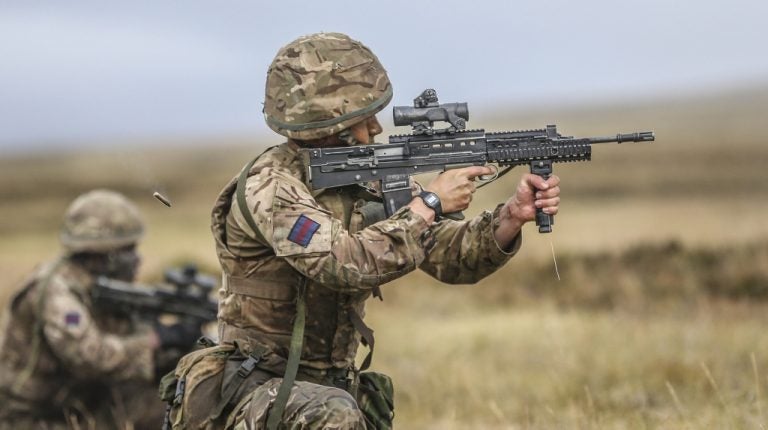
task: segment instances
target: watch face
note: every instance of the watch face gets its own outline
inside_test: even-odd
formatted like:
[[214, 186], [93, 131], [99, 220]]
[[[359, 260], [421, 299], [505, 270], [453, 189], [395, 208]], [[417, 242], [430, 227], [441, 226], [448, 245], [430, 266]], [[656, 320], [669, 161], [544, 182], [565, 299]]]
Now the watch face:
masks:
[[428, 205], [433, 206], [437, 204], [439, 200], [434, 194], [430, 194], [426, 196], [425, 195]]

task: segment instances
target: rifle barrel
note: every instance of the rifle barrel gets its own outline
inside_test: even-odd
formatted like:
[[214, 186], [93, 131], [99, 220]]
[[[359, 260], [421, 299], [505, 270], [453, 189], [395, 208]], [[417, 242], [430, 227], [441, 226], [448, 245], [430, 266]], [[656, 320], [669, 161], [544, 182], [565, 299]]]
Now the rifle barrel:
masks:
[[635, 142], [647, 142], [655, 140], [655, 136], [654, 132], [636, 132], [634, 133], [618, 134], [614, 136], [599, 137], [589, 138], [591, 143], [612, 143]]

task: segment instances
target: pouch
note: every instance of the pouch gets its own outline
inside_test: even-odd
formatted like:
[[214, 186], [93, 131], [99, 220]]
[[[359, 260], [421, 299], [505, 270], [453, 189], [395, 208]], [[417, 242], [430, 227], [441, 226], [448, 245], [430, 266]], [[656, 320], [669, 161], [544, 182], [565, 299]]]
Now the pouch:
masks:
[[165, 375], [161, 380], [159, 389], [161, 398], [169, 404], [169, 413], [166, 419], [168, 427], [174, 429], [214, 429], [221, 428], [223, 423], [211, 421], [210, 416], [211, 407], [219, 402], [221, 397], [221, 389], [225, 366], [230, 355], [236, 350], [232, 344], [225, 344], [201, 349], [190, 353], [181, 358], [175, 370]]
[[394, 412], [394, 392], [392, 379], [388, 376], [384, 374], [376, 372], [363, 372], [359, 374], [359, 383], [357, 389], [357, 401], [359, 407], [364, 414], [368, 428], [375, 429], [382, 429], [391, 430], [393, 426]]

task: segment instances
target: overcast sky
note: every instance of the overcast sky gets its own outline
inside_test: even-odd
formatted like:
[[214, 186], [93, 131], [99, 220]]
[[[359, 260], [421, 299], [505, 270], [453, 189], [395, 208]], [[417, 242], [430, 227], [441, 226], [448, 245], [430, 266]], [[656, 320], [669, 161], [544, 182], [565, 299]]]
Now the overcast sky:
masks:
[[768, 58], [766, 54], [768, 1], [659, 0], [621, 0], [452, 1], [390, 0], [386, 2], [344, 1], [178, 1], [136, 0], [117, 2], [75, 0], [61, 1], [0, 0], [0, 148], [10, 151], [126, 139], [161, 137], [252, 135], [266, 133], [261, 110], [266, 69], [278, 48], [300, 35], [321, 31], [343, 31], [371, 47], [391, 74], [395, 92], [394, 104], [408, 104], [423, 88], [436, 87], [442, 101], [468, 101], [473, 111], [500, 104], [519, 109], [529, 104], [586, 103], [630, 97], [652, 98], [660, 94], [681, 95], [768, 81]]

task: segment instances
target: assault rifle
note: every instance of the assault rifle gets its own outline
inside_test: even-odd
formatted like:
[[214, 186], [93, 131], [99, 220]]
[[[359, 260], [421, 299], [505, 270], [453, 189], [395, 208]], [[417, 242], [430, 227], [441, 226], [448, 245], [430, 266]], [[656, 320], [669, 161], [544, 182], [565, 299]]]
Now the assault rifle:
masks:
[[[393, 112], [395, 126], [412, 126], [412, 134], [390, 136], [388, 144], [303, 149], [309, 181], [313, 189], [329, 188], [369, 182], [379, 182], [387, 217], [412, 200], [410, 176], [418, 174], [492, 163], [506, 168], [489, 178], [479, 178], [487, 183], [505, 174], [514, 166], [529, 165], [530, 172], [546, 179], [552, 175], [552, 163], [562, 162], [587, 161], [591, 159], [592, 144], [606, 143], [647, 142], [655, 140], [654, 132], [639, 132], [602, 137], [572, 137], [559, 134], [555, 125], [548, 125], [543, 129], [486, 133], [483, 129], [465, 130], [469, 117], [467, 103], [451, 103], [439, 104], [435, 89], [428, 89], [415, 99], [413, 106], [394, 106]], [[540, 233], [551, 232], [554, 218], [537, 208], [536, 221]], [[443, 129], [433, 128], [436, 121], [446, 122], [451, 125]]]
[[104, 277], [98, 277], [91, 293], [95, 307], [130, 314], [137, 314], [142, 317], [155, 319], [162, 314], [170, 314], [175, 315], [184, 320], [197, 323], [201, 325], [216, 320], [217, 308], [217, 302], [210, 299], [209, 296], [217, 281], [208, 276], [198, 274], [196, 266], [187, 265], [179, 269], [169, 269], [164, 272], [165, 284], [153, 285], [145, 285], [121, 281]]

